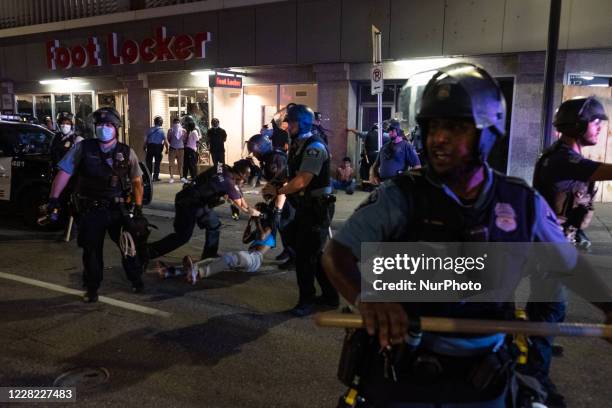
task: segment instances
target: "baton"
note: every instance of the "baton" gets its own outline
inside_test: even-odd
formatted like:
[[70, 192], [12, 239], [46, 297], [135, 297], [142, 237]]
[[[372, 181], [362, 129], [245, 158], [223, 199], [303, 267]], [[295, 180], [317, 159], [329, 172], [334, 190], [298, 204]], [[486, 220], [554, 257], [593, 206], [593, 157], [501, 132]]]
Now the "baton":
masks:
[[[441, 317], [421, 317], [419, 325], [423, 331], [445, 333], [459, 333], [492, 334], [496, 333], [519, 334], [534, 336], [594, 337], [612, 339], [612, 325], [600, 324], [568, 323], [560, 323], [517, 321], [447, 318]], [[321, 327], [347, 328], [356, 329], [365, 327], [361, 315], [335, 312], [317, 313], [314, 317], [315, 324]]]
[[65, 242], [69, 242], [70, 241], [71, 233], [73, 227], [74, 217], [72, 216], [70, 216], [68, 225], [66, 231], [65, 237], [64, 240]]

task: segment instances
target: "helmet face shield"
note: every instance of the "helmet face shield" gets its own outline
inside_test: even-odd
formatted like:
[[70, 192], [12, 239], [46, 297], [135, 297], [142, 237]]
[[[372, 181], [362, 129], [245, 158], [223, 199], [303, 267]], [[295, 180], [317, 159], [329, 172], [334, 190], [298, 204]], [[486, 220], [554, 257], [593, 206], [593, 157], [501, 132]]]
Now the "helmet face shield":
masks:
[[[426, 140], [428, 131], [428, 122], [432, 119], [467, 119], [474, 122], [475, 127], [480, 131], [478, 154], [480, 161], [484, 162], [497, 139], [505, 134], [506, 118], [506, 106], [505, 99], [496, 81], [482, 68], [473, 64], [457, 63], [435, 70], [417, 74], [406, 83], [400, 94], [399, 106], [404, 118], [409, 118], [411, 105], [419, 106], [416, 120], [422, 131], [423, 144]], [[410, 99], [414, 93], [413, 88], [423, 84], [428, 76], [429, 78], [417, 103]]]

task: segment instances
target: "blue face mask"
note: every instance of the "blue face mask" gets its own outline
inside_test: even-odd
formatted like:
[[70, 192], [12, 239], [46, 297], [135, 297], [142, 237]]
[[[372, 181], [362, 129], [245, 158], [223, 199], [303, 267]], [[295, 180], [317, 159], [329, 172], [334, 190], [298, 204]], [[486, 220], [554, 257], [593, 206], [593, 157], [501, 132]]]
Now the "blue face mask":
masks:
[[101, 126], [97, 126], [96, 129], [96, 138], [101, 142], [108, 142], [112, 140], [114, 138], [115, 134], [115, 129], [112, 127]]

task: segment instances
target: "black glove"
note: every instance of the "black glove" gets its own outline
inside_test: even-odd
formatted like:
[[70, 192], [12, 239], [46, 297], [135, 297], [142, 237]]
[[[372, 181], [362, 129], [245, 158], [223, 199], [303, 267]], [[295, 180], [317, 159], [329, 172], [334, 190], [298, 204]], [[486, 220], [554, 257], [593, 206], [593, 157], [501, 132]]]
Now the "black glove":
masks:
[[46, 207], [48, 214], [50, 214], [54, 212], [54, 210], [58, 210], [61, 208], [61, 204], [59, 199], [58, 198], [50, 197], [48, 203]]
[[134, 217], [142, 217], [143, 215], [142, 209], [142, 205], [135, 205], [133, 212]]
[[282, 208], [276, 208], [275, 206], [274, 212], [273, 225], [274, 229], [278, 230], [280, 228], [282, 216]]

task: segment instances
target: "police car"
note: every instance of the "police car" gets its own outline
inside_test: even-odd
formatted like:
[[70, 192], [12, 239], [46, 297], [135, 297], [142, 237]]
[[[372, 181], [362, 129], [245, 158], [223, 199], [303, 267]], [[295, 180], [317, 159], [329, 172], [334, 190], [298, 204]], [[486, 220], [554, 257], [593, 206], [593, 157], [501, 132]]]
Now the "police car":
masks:
[[[25, 122], [23, 117], [16, 115], [0, 115], [0, 204], [3, 208], [7, 208], [23, 217], [27, 225], [34, 227], [38, 226], [37, 221], [40, 216], [39, 207], [47, 203], [54, 174], [50, 153], [50, 148], [54, 133], [45, 127]], [[147, 204], [151, 201], [153, 192], [150, 174], [144, 164], [140, 161], [140, 166], [143, 171], [143, 182], [145, 189], [143, 204]]]

